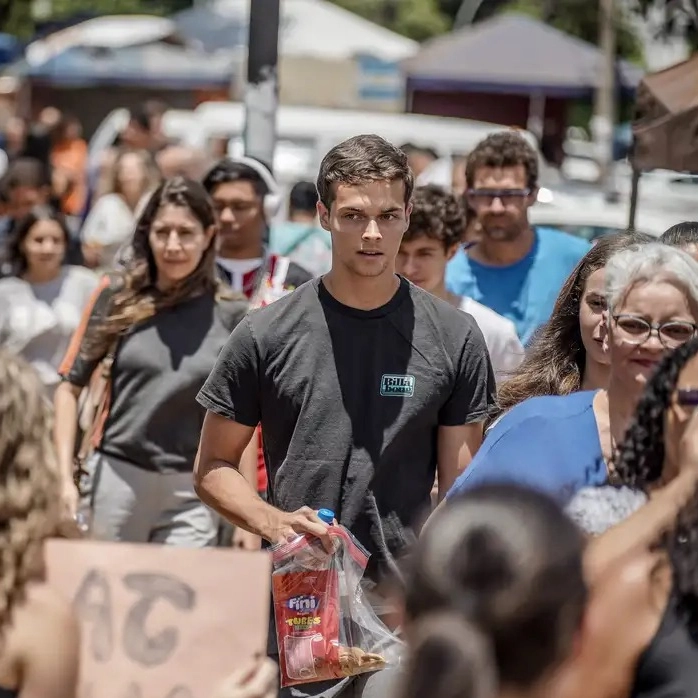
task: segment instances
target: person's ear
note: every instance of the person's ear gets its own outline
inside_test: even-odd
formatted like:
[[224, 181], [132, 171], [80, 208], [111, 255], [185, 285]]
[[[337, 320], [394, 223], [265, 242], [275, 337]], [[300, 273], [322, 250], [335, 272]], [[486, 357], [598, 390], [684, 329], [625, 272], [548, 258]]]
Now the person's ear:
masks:
[[527, 198], [527, 206], [531, 206], [536, 203], [539, 191], [539, 187], [535, 185], [531, 190]]
[[322, 228], [328, 231], [331, 231], [330, 224], [330, 212], [322, 201], [318, 201], [316, 206], [318, 217], [319, 222]]
[[446, 254], [447, 262], [449, 262], [455, 255], [458, 251], [462, 243], [459, 242], [452, 245], [446, 250]]

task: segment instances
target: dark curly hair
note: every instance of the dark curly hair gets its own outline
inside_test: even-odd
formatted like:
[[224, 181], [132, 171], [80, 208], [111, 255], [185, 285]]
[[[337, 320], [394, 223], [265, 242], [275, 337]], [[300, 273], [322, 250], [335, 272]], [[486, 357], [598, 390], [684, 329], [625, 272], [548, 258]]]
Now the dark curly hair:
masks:
[[534, 396], [551, 395], [564, 395], [577, 391], [581, 388], [586, 360], [586, 353], [582, 340], [579, 323], [580, 306], [586, 283], [591, 274], [605, 266], [607, 262], [615, 253], [632, 245], [651, 242], [655, 239], [645, 234], [633, 232], [622, 232], [601, 237], [575, 268], [565, 282], [558, 297], [549, 321], [537, 334], [523, 362], [512, 376], [499, 388], [497, 402], [499, 414], [505, 412], [524, 400]]
[[415, 189], [413, 197], [413, 207], [410, 217], [410, 224], [403, 238], [403, 242], [409, 242], [419, 237], [424, 236], [437, 240], [442, 243], [446, 251], [461, 241], [466, 227], [466, 213], [462, 204], [458, 199], [441, 187], [434, 185], [425, 185]]
[[681, 371], [689, 360], [698, 354], [698, 337], [677, 348], [665, 356], [650, 379], [637, 405], [634, 418], [614, 459], [613, 466], [615, 482], [645, 491], [661, 478], [665, 455], [664, 432], [665, 423], [664, 418]]
[[509, 129], [492, 134], [479, 143], [469, 154], [466, 163], [466, 180], [469, 187], [473, 185], [475, 172], [480, 168], [487, 167], [501, 168], [522, 165], [526, 171], [527, 185], [530, 189], [534, 189], [538, 186], [539, 166], [538, 156], [535, 150], [519, 132]]
[[[665, 415], [676, 387], [680, 373], [688, 362], [698, 354], [698, 338], [694, 338], [665, 356], [648, 383], [636, 408], [635, 416], [614, 458], [611, 483], [617, 486], [627, 486], [647, 492], [653, 483], [657, 483], [662, 474], [665, 456]], [[674, 587], [681, 611], [693, 629], [698, 629], [698, 488], [689, 504], [680, 512], [672, 530], [662, 535], [655, 547], [665, 550], [670, 560], [674, 579]]]

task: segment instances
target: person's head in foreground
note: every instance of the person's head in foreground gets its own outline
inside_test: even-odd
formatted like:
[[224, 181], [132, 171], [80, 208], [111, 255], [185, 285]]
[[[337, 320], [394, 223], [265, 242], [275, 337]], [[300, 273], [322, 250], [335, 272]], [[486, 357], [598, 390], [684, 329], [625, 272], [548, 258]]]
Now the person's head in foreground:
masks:
[[44, 388], [35, 370], [24, 360], [4, 350], [0, 350], [0, 541], [3, 552], [2, 573], [3, 584], [0, 593], [0, 628], [7, 623], [15, 606], [24, 600], [27, 584], [34, 581], [42, 581], [44, 573], [43, 544], [47, 536], [57, 533], [59, 521], [59, 498], [60, 490], [57, 464], [52, 441], [53, 418], [50, 403], [46, 400]]
[[698, 222], [694, 221], [686, 221], [675, 225], [666, 230], [660, 238], [660, 242], [679, 248], [690, 254], [693, 258], [698, 260]]
[[605, 265], [614, 254], [633, 245], [646, 244], [654, 240], [650, 235], [629, 232], [604, 236], [589, 250], [569, 276], [561, 289], [549, 321], [535, 338], [522, 364], [513, 376], [501, 386], [498, 397], [499, 411], [505, 412], [523, 400], [538, 395], [564, 395], [583, 389], [594, 389], [606, 387], [608, 380], [609, 360], [603, 347], [604, 312], [606, 308], [605, 287]]
[[0, 636], [2, 640], [2, 653], [0, 657], [0, 694], [4, 696], [76, 696], [77, 689], [80, 642], [78, 620], [68, 600], [45, 582], [44, 544], [49, 537], [58, 535], [62, 516], [59, 470], [52, 440], [53, 421], [50, 403], [46, 400], [44, 388], [35, 370], [24, 360], [4, 350], [0, 350], [0, 542], [2, 551], [0, 601]]
[[431, 518], [412, 554], [406, 579], [405, 610], [410, 661], [399, 698], [493, 698], [498, 695], [554, 695], [555, 684], [566, 663], [575, 653], [575, 646], [580, 634], [587, 596], [582, 566], [583, 535], [549, 497], [514, 485], [489, 485], [474, 488], [446, 505]]
[[349, 277], [376, 277], [394, 274], [395, 259], [403, 236], [409, 224], [413, 186], [413, 178], [405, 153], [377, 135], [359, 135], [342, 142], [330, 150], [321, 163], [317, 180], [319, 220], [323, 228], [330, 231], [332, 239], [333, 272], [339, 272]]
[[413, 283], [430, 292], [438, 294], [444, 290], [446, 265], [457, 251], [462, 239], [466, 224], [465, 210], [456, 197], [435, 185], [428, 185], [415, 188], [412, 202], [413, 206], [408, 228], [402, 239], [397, 259], [396, 270]]
[[606, 266], [606, 335], [604, 341], [611, 367], [609, 387], [630, 398], [637, 399], [664, 356], [680, 347], [696, 335], [698, 319], [698, 263], [684, 251], [661, 243], [652, 243], [629, 248], [614, 255]]

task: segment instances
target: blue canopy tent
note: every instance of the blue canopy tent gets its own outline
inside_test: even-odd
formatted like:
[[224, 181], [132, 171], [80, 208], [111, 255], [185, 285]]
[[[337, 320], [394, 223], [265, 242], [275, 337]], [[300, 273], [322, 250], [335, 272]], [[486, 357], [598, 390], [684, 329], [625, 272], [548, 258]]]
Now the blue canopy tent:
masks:
[[180, 34], [187, 40], [199, 43], [208, 51], [216, 51], [220, 49], [226, 49], [246, 47], [248, 28], [246, 18], [218, 12], [215, 6], [204, 6], [198, 5], [180, 12], [172, 17]]
[[63, 88], [79, 88], [105, 86], [131, 86], [175, 90], [225, 88], [230, 85], [234, 70], [234, 62], [230, 54], [207, 54], [186, 46], [178, 46], [163, 41], [149, 44], [112, 48], [75, 46], [34, 65], [23, 59], [8, 67], [6, 74], [30, 79], [35, 82]]

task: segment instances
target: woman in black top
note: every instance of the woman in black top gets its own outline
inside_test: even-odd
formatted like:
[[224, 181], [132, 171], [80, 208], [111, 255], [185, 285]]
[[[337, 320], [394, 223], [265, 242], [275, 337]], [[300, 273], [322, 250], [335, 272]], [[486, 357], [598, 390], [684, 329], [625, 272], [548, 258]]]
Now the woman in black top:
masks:
[[113, 355], [110, 403], [93, 457], [89, 460], [86, 486], [94, 535], [107, 539], [134, 542], [157, 542], [196, 547], [214, 544], [219, 524], [210, 510], [202, 505], [192, 488], [191, 473], [205, 410], [194, 400], [230, 333], [247, 311], [247, 301], [220, 284], [215, 273], [215, 216], [211, 201], [200, 183], [176, 177], [163, 183], [150, 199], [135, 229], [129, 263], [123, 274], [105, 278], [86, 311], [59, 370], [65, 382], [56, 390], [56, 441], [64, 479], [64, 503], [69, 513], [76, 513], [76, 492], [72, 483], [79, 396], [105, 356]]

